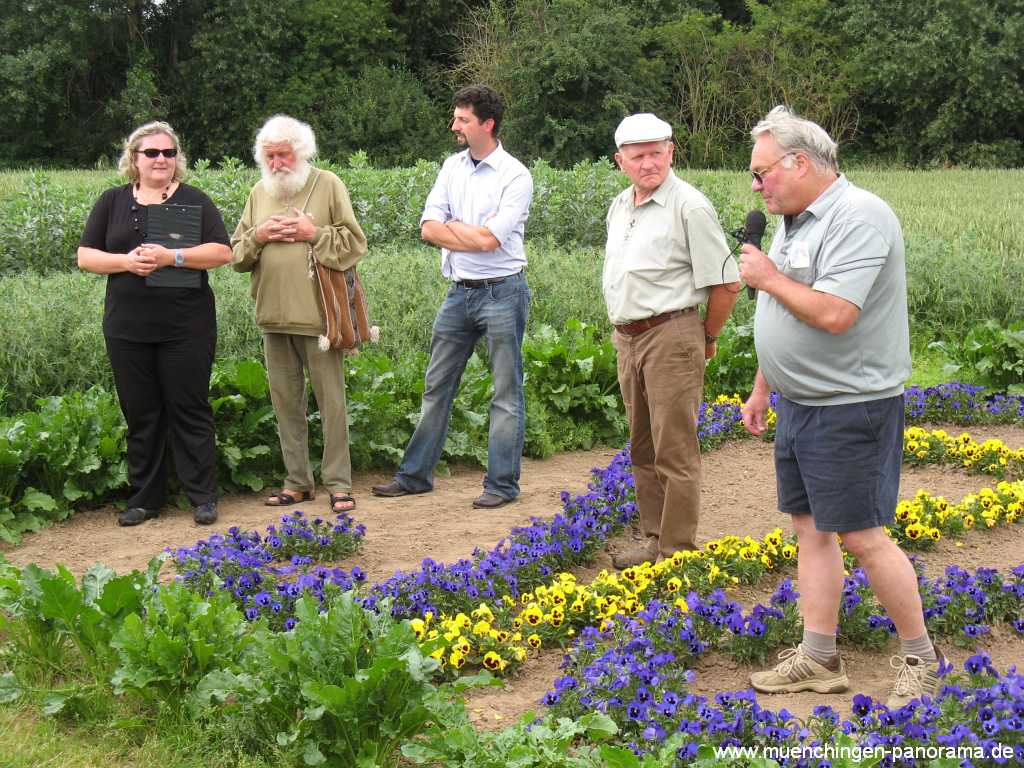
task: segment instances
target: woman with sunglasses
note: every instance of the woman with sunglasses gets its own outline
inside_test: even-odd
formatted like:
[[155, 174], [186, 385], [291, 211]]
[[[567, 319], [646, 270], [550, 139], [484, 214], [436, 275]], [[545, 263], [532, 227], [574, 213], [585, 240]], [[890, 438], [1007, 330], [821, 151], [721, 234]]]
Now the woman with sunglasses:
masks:
[[[216, 346], [215, 303], [206, 271], [231, 261], [230, 242], [219, 211], [206, 194], [182, 182], [187, 166], [176, 132], [166, 122], [151, 122], [136, 129], [126, 140], [118, 168], [130, 183], [104, 191], [89, 215], [77, 254], [80, 269], [107, 276], [103, 331], [120, 404], [128, 427], [127, 458], [131, 494], [118, 519], [120, 526], [136, 525], [157, 516], [165, 500], [168, 466], [168, 435], [176, 473], [192, 504], [196, 523], [211, 524], [217, 519], [216, 449], [213, 414], [208, 399], [210, 374]], [[197, 206], [201, 211], [201, 245], [173, 249], [147, 242], [149, 206], [163, 204]], [[146, 278], [159, 269], [197, 269], [197, 287], [165, 287], [148, 284]]]

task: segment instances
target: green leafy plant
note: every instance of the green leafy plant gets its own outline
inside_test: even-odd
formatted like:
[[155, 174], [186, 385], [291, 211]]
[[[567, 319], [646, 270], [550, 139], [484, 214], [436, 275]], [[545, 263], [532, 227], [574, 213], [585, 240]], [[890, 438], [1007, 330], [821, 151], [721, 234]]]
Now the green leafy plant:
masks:
[[929, 346], [941, 348], [957, 362], [945, 367], [948, 373], [961, 375], [1010, 394], [1024, 394], [1024, 321], [1014, 322], [1005, 327], [995, 320], [990, 319], [971, 328], [961, 343], [949, 342], [934, 342]]
[[67, 518], [75, 507], [99, 503], [127, 483], [125, 424], [114, 397], [96, 387], [85, 392], [41, 400], [39, 410], [26, 412], [17, 417], [0, 423], [0, 539], [17, 544], [23, 531], [39, 530], [46, 522]]
[[155, 586], [161, 560], [153, 559], [147, 571], [118, 576], [106, 566], [96, 565], [87, 571], [78, 586], [73, 575], [61, 565], [54, 573], [30, 564], [21, 570], [9, 565], [0, 566], [0, 633], [6, 637], [13, 650], [13, 668], [4, 685], [4, 698], [11, 700], [20, 696], [26, 686], [41, 684], [49, 691], [44, 700], [43, 711], [47, 714], [59, 713], [71, 701], [87, 695], [109, 690], [109, 681], [118, 660], [112, 641], [124, 621], [141, 610], [145, 593]]
[[257, 631], [239, 672], [224, 670], [212, 672], [201, 682], [192, 699], [195, 710], [229, 730], [244, 748], [270, 754], [277, 752], [308, 765], [332, 764], [366, 768], [397, 765], [399, 745], [420, 733], [447, 709], [444, 697], [430, 680], [439, 663], [422, 652], [408, 623], [394, 620], [384, 605], [379, 614], [366, 611], [356, 603], [351, 592], [333, 599], [331, 608], [320, 614], [318, 601], [302, 598], [296, 603], [297, 627], [287, 632]]
[[608, 740], [618, 733], [618, 727], [607, 715], [595, 712], [573, 719], [548, 715], [539, 720], [533, 713], [526, 713], [519, 723], [496, 733], [479, 732], [468, 722], [463, 709], [459, 706], [456, 721], [438, 723], [422, 739], [402, 746], [402, 754], [416, 764], [430, 763], [453, 768], [504, 768], [509, 765], [518, 768], [596, 768], [605, 764], [596, 744]]
[[230, 361], [215, 368], [211, 377], [210, 402], [215, 417], [219, 467], [219, 483], [226, 489], [233, 490], [244, 488], [256, 491], [261, 490], [269, 478], [273, 478], [281, 464], [280, 444], [276, 432], [276, 419], [269, 398], [269, 388], [266, 371], [260, 363], [251, 360]]
[[753, 322], [727, 323], [719, 338], [715, 357], [708, 361], [705, 374], [705, 397], [709, 400], [718, 395], [728, 395], [739, 394], [744, 397], [749, 393], [753, 385], [758, 366], [754, 345]]
[[208, 674], [216, 670], [235, 668], [242, 652], [251, 639], [245, 620], [228, 593], [221, 591], [208, 597], [198, 595], [182, 584], [174, 582], [150, 593], [138, 612], [129, 613], [109, 642], [116, 652], [119, 663], [111, 679], [115, 694], [131, 693], [151, 703], [177, 705]]

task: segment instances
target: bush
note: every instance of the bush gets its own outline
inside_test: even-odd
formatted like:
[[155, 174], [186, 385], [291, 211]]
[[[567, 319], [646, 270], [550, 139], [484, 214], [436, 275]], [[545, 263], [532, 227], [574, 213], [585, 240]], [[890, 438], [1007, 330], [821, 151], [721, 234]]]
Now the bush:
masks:
[[77, 268], [75, 254], [88, 214], [99, 192], [92, 188], [60, 186], [52, 183], [48, 174], [35, 171], [26, 177], [19, 193], [4, 200], [0, 212], [4, 225], [0, 230], [0, 275], [32, 269], [42, 272], [63, 271]]
[[420, 158], [440, 159], [451, 150], [452, 144], [446, 128], [447, 111], [439, 104], [431, 100], [420, 81], [410, 71], [379, 65], [365, 66], [355, 77], [345, 79], [339, 88], [328, 93], [325, 112], [315, 127], [320, 138], [320, 154], [346, 163], [363, 148], [369, 148], [369, 154], [362, 153], [376, 167], [412, 166]]
[[296, 604], [297, 625], [289, 632], [257, 632], [253, 639], [252, 652], [244, 656], [242, 673], [215, 672], [205, 677], [193, 700], [198, 711], [205, 710], [214, 726], [225, 730], [231, 741], [242, 741], [245, 748], [270, 756], [282, 752], [295, 763], [355, 766], [396, 766], [399, 746], [424, 731], [429, 723], [451, 708], [430, 680], [439, 662], [423, 654], [408, 621], [394, 621], [387, 609], [374, 614], [365, 610], [346, 592], [323, 614], [316, 600], [302, 597]]
[[934, 345], [941, 348], [958, 363], [949, 367], [949, 373], [967, 377], [993, 389], [1013, 395], [1024, 395], [1024, 321], [1017, 321], [1004, 328], [999, 322], [990, 319], [973, 327], [962, 342], [938, 342]]

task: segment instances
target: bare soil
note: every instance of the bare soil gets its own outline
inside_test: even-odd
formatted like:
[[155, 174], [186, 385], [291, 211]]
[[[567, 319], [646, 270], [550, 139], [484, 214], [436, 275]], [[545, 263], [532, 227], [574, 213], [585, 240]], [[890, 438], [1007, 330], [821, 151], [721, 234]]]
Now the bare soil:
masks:
[[[352, 516], [368, 528], [362, 549], [344, 562], [345, 567], [360, 566], [372, 581], [386, 579], [398, 570], [417, 569], [425, 556], [445, 563], [472, 556], [475, 548], [490, 549], [516, 526], [526, 524], [534, 517], [549, 518], [561, 510], [560, 492], [584, 493], [592, 468], [605, 468], [616, 452], [610, 449], [554, 455], [550, 460], [523, 460], [521, 497], [515, 502], [492, 511], [474, 510], [470, 503], [481, 491], [482, 470], [458, 467], [448, 476], [438, 477], [433, 493], [394, 499], [379, 499], [370, 494], [371, 485], [390, 480], [390, 473], [361, 473], [355, 477], [354, 492], [358, 505]], [[165, 509], [159, 518], [133, 528], [118, 528], [113, 506], [79, 513], [65, 522], [26, 538], [21, 547], [0, 546], [6, 559], [20, 566], [33, 562], [48, 569], [62, 563], [78, 576], [97, 561], [123, 572], [143, 567], [166, 547], [186, 546], [232, 525], [261, 531], [284, 511], [263, 506], [264, 493], [222, 498], [218, 523], [211, 527], [195, 526], [188, 511]], [[789, 518], [775, 511], [775, 484], [770, 445], [756, 440], [733, 441], [705, 455], [700, 539], [708, 540], [728, 534], [762, 536], [778, 525], [789, 531]], [[475, 691], [467, 698], [472, 718], [482, 728], [499, 728], [518, 720], [525, 712], [542, 710], [539, 700], [559, 674], [562, 653], [547, 649], [524, 665], [520, 672], [501, 687]], [[1024, 563], [1024, 525], [968, 533], [959, 543], [944, 540], [922, 557], [934, 577], [949, 563], [972, 569], [984, 565], [1005, 570]], [[886, 696], [892, 673], [887, 662], [897, 643], [879, 653], [843, 649], [853, 687], [850, 693], [825, 697], [815, 694], [761, 696], [761, 705], [805, 716], [818, 704], [828, 703], [845, 712], [854, 693]], [[909, 498], [921, 487], [954, 501], [995, 481], [948, 468], [904, 468], [900, 496]], [[746, 688], [751, 667], [713, 654], [699, 663], [694, 689], [704, 694]], [[1012, 664], [1024, 667], [1024, 641], [997, 630], [982, 643], [1000, 670]], [[591, 566], [576, 573], [581, 580], [592, 578], [602, 568], [611, 568], [611, 553], [630, 546], [638, 531], [632, 530], [612, 541]], [[1024, 427], [970, 427], [975, 439], [999, 438], [1014, 448], [1024, 446]], [[329, 514], [327, 495], [322, 489], [315, 500], [295, 505], [310, 514]], [[742, 602], [764, 600], [773, 584], [736, 594]], [[974, 651], [952, 647], [942, 647], [948, 658], [957, 665]], [[958, 435], [963, 429], [949, 426], [947, 431]]]

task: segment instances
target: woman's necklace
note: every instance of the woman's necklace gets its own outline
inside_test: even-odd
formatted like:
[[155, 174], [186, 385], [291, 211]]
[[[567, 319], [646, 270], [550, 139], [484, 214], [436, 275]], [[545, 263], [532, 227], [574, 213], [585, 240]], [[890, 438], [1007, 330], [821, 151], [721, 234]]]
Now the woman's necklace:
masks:
[[[136, 201], [141, 204], [146, 204], [140, 199], [142, 191], [140, 182], [136, 182], [134, 186], [134, 193], [133, 195]], [[171, 187], [176, 183], [172, 180], [160, 193], [161, 199], [163, 201], [167, 200]]]

